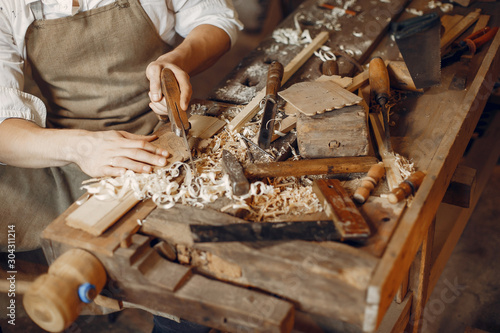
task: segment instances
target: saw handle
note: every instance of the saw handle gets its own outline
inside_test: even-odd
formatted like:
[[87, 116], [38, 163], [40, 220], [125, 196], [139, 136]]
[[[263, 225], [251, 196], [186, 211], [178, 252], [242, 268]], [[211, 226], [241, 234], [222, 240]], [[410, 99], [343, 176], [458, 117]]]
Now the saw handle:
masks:
[[168, 109], [169, 118], [172, 123], [176, 128], [181, 129], [187, 130], [190, 126], [187, 116], [186, 112], [180, 110], [180, 91], [178, 83], [176, 78], [174, 74], [171, 70], [167, 68], [163, 68], [161, 72], [161, 81], [162, 93], [166, 101]]
[[281, 63], [277, 61], [273, 61], [270, 66], [268, 71], [266, 89], [266, 96], [276, 96], [279, 89], [280, 89], [284, 71], [284, 67]]
[[369, 66], [369, 81], [370, 87], [378, 104], [384, 106], [387, 102], [389, 98], [390, 88], [390, 81], [388, 71], [383, 59], [379, 57], [375, 57], [370, 61]]

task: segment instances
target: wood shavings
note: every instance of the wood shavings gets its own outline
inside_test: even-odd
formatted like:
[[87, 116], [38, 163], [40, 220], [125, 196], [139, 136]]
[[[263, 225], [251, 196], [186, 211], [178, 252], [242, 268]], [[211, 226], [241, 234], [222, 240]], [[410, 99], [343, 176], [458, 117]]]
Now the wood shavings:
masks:
[[137, 199], [151, 199], [159, 208], [168, 209], [177, 204], [182, 204], [202, 208], [207, 204], [225, 196], [233, 200], [231, 205], [224, 207], [223, 211], [232, 208], [245, 209], [248, 213], [245, 218], [252, 221], [263, 221], [285, 214], [300, 215], [318, 212], [322, 210], [318, 200], [312, 192], [312, 187], [303, 185], [306, 181], [292, 177], [284, 179], [269, 179], [267, 184], [260, 181], [252, 183], [249, 193], [243, 196], [235, 196], [232, 192], [228, 176], [223, 173], [221, 161], [223, 149], [229, 150], [241, 163], [246, 157], [246, 149], [239, 141], [237, 133], [224, 130], [212, 139], [208, 148], [204, 151], [199, 153], [194, 162], [199, 176], [195, 176], [189, 164], [181, 162], [177, 162], [166, 168], [161, 168], [150, 174], [139, 174], [128, 170], [124, 175], [114, 178], [93, 179], [85, 182], [83, 188], [100, 200], [104, 200], [112, 198], [120, 198], [132, 191]]
[[441, 10], [442, 11], [446, 13], [451, 11], [452, 9], [453, 11], [453, 5], [449, 3], [443, 3], [439, 1], [429, 1], [428, 5], [426, 6], [430, 9], [440, 8]]
[[423, 15], [423, 11], [415, 9], [416, 8], [406, 8], [405, 11], [409, 13], [417, 16], [421, 16]]

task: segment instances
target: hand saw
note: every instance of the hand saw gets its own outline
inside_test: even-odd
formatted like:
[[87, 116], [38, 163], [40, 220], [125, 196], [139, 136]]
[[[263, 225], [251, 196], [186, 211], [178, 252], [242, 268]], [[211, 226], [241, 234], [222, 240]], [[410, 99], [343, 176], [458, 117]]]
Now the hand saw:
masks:
[[[161, 81], [162, 93], [166, 101], [168, 110], [168, 116], [172, 127], [172, 131], [178, 136], [183, 138], [188, 152], [191, 151], [187, 138], [187, 134], [191, 126], [188, 120], [186, 112], [181, 111], [179, 107], [180, 101], [180, 91], [178, 83], [173, 72], [167, 68], [163, 68], [161, 72]], [[195, 171], [194, 164], [191, 153], [189, 154], [190, 163]]]

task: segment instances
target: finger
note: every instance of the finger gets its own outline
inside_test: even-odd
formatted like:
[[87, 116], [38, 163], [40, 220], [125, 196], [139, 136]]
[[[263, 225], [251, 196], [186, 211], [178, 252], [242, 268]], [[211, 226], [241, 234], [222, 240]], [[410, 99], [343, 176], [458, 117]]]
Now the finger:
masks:
[[162, 67], [156, 62], [151, 62], [146, 69], [146, 75], [150, 82], [150, 98], [152, 102], [159, 102], [162, 98], [161, 83], [160, 79]]
[[181, 68], [175, 68], [175, 72], [173, 69], [174, 75], [175, 75], [179, 85], [180, 95], [180, 106], [183, 111], [186, 111], [188, 107], [192, 94], [192, 86], [190, 82], [190, 78], [188, 74], [180, 69]]
[[150, 152], [144, 150], [138, 149], [130, 149], [124, 151], [122, 155], [124, 157], [138, 162], [145, 163], [149, 165], [160, 166], [166, 166], [167, 161], [165, 156], [155, 154], [156, 149]]
[[153, 170], [153, 166], [149, 164], [134, 160], [129, 158], [123, 157], [115, 157], [114, 160], [114, 165], [119, 168], [123, 168], [129, 170], [131, 170], [137, 173], [151, 173]]
[[102, 169], [103, 176], [106, 177], [118, 177], [123, 175], [126, 171], [126, 169], [124, 168], [108, 166], [104, 166]]
[[137, 141], [144, 141], [149, 142], [154, 140], [158, 138], [158, 136], [154, 134], [148, 135], [144, 135], [136, 134], [124, 131], [120, 131], [120, 133], [124, 139], [127, 139], [127, 141], [132, 141], [130, 140]]

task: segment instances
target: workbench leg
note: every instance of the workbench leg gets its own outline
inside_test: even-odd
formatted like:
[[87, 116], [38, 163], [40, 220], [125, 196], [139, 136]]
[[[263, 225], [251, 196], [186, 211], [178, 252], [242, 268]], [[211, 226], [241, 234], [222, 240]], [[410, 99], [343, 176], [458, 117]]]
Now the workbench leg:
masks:
[[407, 330], [404, 332], [421, 333], [424, 321], [423, 318], [425, 305], [427, 300], [428, 289], [431, 266], [434, 235], [435, 227], [435, 217], [429, 227], [426, 237], [423, 241], [420, 250], [417, 254], [413, 263], [410, 274], [410, 287], [413, 293], [413, 298], [410, 319]]

